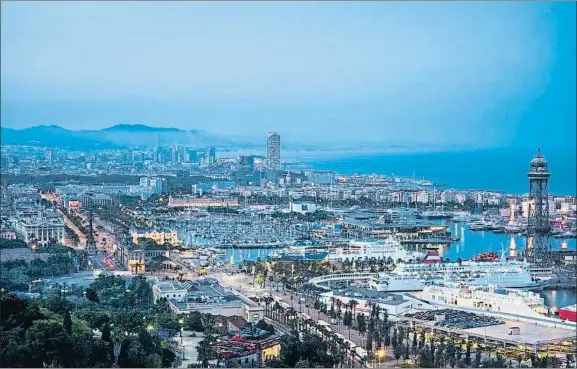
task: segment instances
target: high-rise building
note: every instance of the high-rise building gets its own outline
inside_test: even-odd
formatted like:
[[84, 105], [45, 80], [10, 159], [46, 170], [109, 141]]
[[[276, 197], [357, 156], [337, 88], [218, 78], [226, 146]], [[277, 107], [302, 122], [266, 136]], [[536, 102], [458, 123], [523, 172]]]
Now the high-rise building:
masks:
[[272, 170], [281, 170], [280, 150], [281, 152], [280, 135], [274, 132], [270, 132], [267, 138], [267, 169]]
[[208, 161], [210, 165], [216, 163], [216, 151], [214, 147], [210, 147], [207, 151]]
[[52, 162], [53, 158], [53, 151], [51, 149], [47, 149], [45, 152], [45, 160], [48, 162]]
[[167, 182], [165, 178], [159, 177], [140, 177], [140, 186], [143, 191], [149, 191], [155, 194], [161, 194], [166, 192], [167, 186]]
[[188, 148], [187, 148], [185, 152], [184, 158], [184, 162], [191, 163], [199, 162], [198, 161], [197, 154], [196, 150]]
[[252, 156], [242, 155], [238, 157], [238, 169], [241, 171], [246, 172], [250, 172], [254, 171], [254, 156]]

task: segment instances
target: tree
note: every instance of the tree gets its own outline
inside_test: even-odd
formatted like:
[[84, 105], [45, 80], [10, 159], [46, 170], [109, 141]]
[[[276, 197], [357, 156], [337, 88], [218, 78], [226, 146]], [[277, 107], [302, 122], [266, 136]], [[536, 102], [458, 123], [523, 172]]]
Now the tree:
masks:
[[472, 344], [469, 340], [466, 345], [466, 349], [464, 362], [467, 366], [471, 365], [471, 350]]
[[215, 317], [211, 314], [207, 313], [202, 315], [202, 324], [205, 332], [210, 334], [213, 330], [214, 325], [215, 321]]
[[361, 335], [365, 333], [367, 329], [367, 327], [364, 314], [358, 313], [357, 316], [356, 321], [357, 319], [357, 329], [358, 331]]
[[262, 288], [265, 281], [265, 277], [263, 272], [259, 272], [256, 276], [255, 280], [254, 281], [255, 286], [257, 284], [259, 284]]
[[478, 347], [475, 354], [475, 367], [478, 368], [480, 367], [482, 356], [482, 348], [480, 347]]
[[200, 361], [203, 368], [208, 368], [209, 360], [216, 358], [216, 351], [214, 347], [215, 341], [214, 337], [212, 335], [208, 335], [201, 341], [199, 343], [196, 347], [197, 353], [198, 353], [197, 360]]
[[109, 367], [112, 365], [109, 354], [110, 350], [109, 346], [107, 342], [96, 338], [90, 333], [74, 333], [71, 340], [73, 343], [71, 349], [72, 367]]
[[143, 316], [140, 312], [134, 311], [120, 310], [113, 315], [111, 320], [115, 331], [117, 330], [124, 333], [130, 334], [134, 334], [139, 332], [140, 328], [143, 328], [144, 321]]
[[31, 357], [31, 361], [36, 363], [33, 367], [44, 367], [49, 366], [56, 367], [63, 366], [65, 367], [70, 366], [71, 362], [70, 348], [71, 342], [70, 338], [63, 329], [61, 324], [53, 321], [40, 320], [35, 322], [26, 332], [26, 345], [28, 346]]
[[72, 334], [72, 321], [70, 313], [71, 312], [67, 310], [64, 315], [63, 324], [64, 329], [68, 334]]
[[311, 368], [312, 366], [312, 364], [306, 359], [301, 359], [295, 364], [295, 368]]
[[106, 310], [102, 309], [97, 306], [86, 304], [84, 307], [75, 309], [74, 314], [77, 318], [87, 322], [89, 327], [93, 329], [102, 329], [105, 324], [109, 322], [110, 318], [109, 314]]
[[298, 335], [295, 331], [290, 334], [282, 336], [280, 341], [281, 345], [281, 350], [279, 360], [280, 362], [288, 367], [295, 367], [296, 363], [300, 360], [301, 355], [300, 342]]
[[185, 316], [184, 323], [186, 330], [189, 330], [197, 332], [202, 332], [204, 331], [204, 327], [202, 318], [202, 314], [198, 311], [194, 311]]
[[368, 352], [372, 351], [373, 347], [373, 335], [372, 331], [369, 330], [367, 333], [366, 341], [366, 345], [365, 347]]
[[356, 316], [356, 306], [358, 305], [358, 301], [354, 299], [352, 299], [349, 301], [349, 305], [351, 308], [353, 317], [354, 316]]
[[111, 342], [111, 333], [110, 326], [107, 321], [107, 323], [105, 323], [102, 329], [102, 332], [101, 339], [106, 342]]
[[86, 297], [87, 299], [96, 303], [100, 303], [100, 300], [96, 291], [92, 288], [88, 287], [86, 290]]

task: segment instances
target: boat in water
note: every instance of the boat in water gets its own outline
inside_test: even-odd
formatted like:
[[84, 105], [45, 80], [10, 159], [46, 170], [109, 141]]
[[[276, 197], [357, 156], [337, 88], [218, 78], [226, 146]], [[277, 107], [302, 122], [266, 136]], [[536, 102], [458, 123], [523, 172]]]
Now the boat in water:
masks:
[[329, 253], [327, 248], [316, 246], [290, 246], [290, 247], [282, 249], [276, 252], [270, 253], [269, 257], [274, 260], [296, 260], [309, 261], [322, 260], [326, 259]]
[[493, 285], [487, 285], [487, 286], [454, 282], [436, 281], [438, 282], [430, 282], [425, 285], [422, 292], [416, 295], [421, 299], [435, 305], [460, 307], [474, 310], [513, 314], [519, 316], [537, 318], [544, 318], [538, 311], [547, 310], [544, 303], [544, 299], [538, 294], [530, 291], [522, 291], [504, 288]]
[[453, 217], [450, 219], [454, 222], [459, 223], [463, 223], [468, 222], [470, 221], [472, 216], [471, 215], [470, 213], [460, 212], [458, 213], [453, 213]]
[[451, 213], [435, 210], [431, 210], [433, 211], [425, 211], [419, 216], [424, 219], [433, 220], [449, 219], [453, 218], [453, 214]]
[[301, 240], [299, 241], [295, 241], [293, 245], [271, 253], [267, 256], [274, 260], [294, 260], [309, 261], [322, 260], [326, 259], [329, 253], [329, 245], [310, 240]]
[[422, 291], [427, 282], [437, 280], [443, 280], [480, 285], [493, 285], [505, 288], [519, 288], [523, 289], [540, 287], [548, 283], [546, 271], [539, 271], [541, 278], [535, 277], [535, 271], [529, 263], [507, 260], [503, 251], [501, 258], [497, 260], [477, 261], [473, 260], [443, 263], [437, 251], [429, 251], [425, 259], [419, 263], [399, 263], [391, 273], [380, 273], [378, 278], [374, 278], [368, 282], [373, 289], [380, 291], [399, 292]]
[[331, 261], [350, 261], [370, 259], [385, 260], [390, 258], [393, 262], [402, 261], [419, 260], [423, 258], [425, 254], [418, 252], [409, 251], [404, 248], [399, 240], [391, 236], [382, 240], [374, 241], [352, 241], [343, 245], [333, 247], [329, 252], [328, 259]]
[[479, 220], [467, 224], [468, 229], [472, 231], [492, 231], [499, 228], [497, 225], [492, 222], [484, 220]]

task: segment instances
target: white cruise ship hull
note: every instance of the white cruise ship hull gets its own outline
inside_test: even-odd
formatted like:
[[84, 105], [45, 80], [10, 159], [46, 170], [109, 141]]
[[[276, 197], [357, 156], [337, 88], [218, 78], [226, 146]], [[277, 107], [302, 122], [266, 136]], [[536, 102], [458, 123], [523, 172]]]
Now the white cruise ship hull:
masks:
[[[376, 290], [386, 292], [417, 292], [424, 290], [425, 281], [442, 280], [441, 276], [436, 277], [434, 276], [423, 277], [419, 275], [396, 275], [391, 273], [382, 276], [379, 280], [375, 280], [371, 282], [371, 287]], [[533, 281], [525, 275], [521, 274], [516, 274], [517, 278], [501, 278], [496, 274], [492, 276], [486, 276], [478, 278], [471, 278], [464, 282], [468, 284], [485, 285], [494, 285], [501, 288], [520, 289], [528, 289], [543, 286], [547, 282]]]

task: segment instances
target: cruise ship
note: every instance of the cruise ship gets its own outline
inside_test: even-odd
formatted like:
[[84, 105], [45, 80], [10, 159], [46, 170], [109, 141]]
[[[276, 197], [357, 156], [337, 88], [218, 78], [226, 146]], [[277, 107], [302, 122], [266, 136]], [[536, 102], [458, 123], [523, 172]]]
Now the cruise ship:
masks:
[[392, 259], [395, 263], [399, 260], [406, 261], [421, 259], [425, 256], [424, 253], [407, 251], [395, 237], [389, 237], [385, 239], [377, 241], [353, 241], [344, 245], [336, 246], [329, 251], [328, 257], [330, 261], [350, 261], [368, 259]]
[[547, 281], [538, 279], [533, 276], [530, 264], [516, 261], [506, 261], [504, 251], [499, 261], [465, 261], [458, 263], [442, 263], [437, 251], [429, 251], [426, 258], [420, 263], [399, 263], [391, 273], [380, 273], [378, 278], [374, 278], [368, 282], [373, 289], [380, 291], [395, 292], [402, 292], [421, 291], [429, 281], [444, 280], [462, 283], [481, 285], [494, 285], [504, 288], [534, 288], [544, 285]]
[[468, 285], [463, 283], [447, 282], [432, 282], [426, 284], [422, 292], [416, 295], [421, 299], [435, 305], [460, 307], [469, 309], [511, 314], [539, 318], [544, 317], [536, 311], [545, 308], [544, 300], [539, 294], [528, 291], [523, 291], [501, 288], [491, 285], [487, 286], [473, 285]]
[[[534, 278], [535, 282], [545, 281], [551, 278], [551, 268], [532, 268], [529, 263], [515, 260], [507, 260], [503, 250], [501, 257], [498, 261], [474, 261], [470, 260], [459, 262], [442, 263], [437, 251], [429, 251], [425, 260], [421, 263], [399, 263], [393, 271], [396, 274], [413, 274], [417, 275], [426, 272], [457, 273], [465, 272], [474, 273], [498, 273], [509, 270], [527, 270], [530, 274], [530, 280]], [[513, 287], [526, 287], [524, 286], [510, 286]]]

